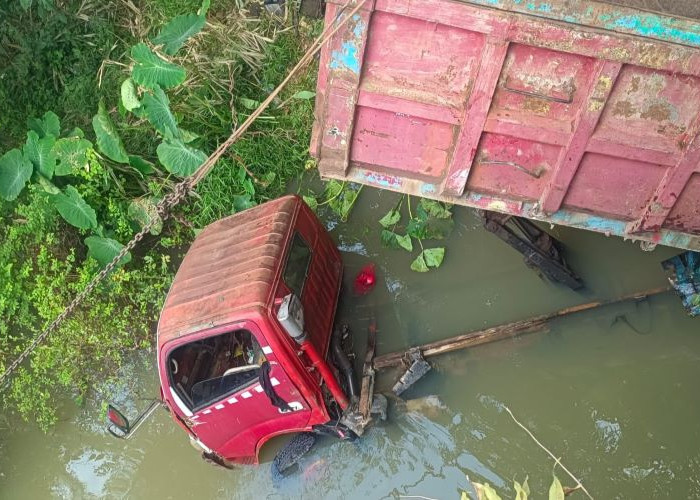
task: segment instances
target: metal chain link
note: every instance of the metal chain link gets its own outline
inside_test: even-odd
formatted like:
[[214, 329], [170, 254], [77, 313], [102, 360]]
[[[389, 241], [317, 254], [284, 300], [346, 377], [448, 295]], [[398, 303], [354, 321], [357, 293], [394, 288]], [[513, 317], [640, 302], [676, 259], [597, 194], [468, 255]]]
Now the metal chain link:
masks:
[[[98, 274], [94, 276], [90, 282], [54, 320], [29, 345], [7, 368], [0, 378], [0, 388], [4, 389], [6, 380], [33, 351], [40, 344], [52, 333], [94, 289], [143, 238], [148, 233], [152, 230], [159, 221], [154, 218], [144, 226]], [[156, 206], [156, 210], [162, 221], [171, 215], [169, 211], [183, 200], [192, 189], [192, 181], [188, 178], [176, 185], [172, 192], [165, 196]]]

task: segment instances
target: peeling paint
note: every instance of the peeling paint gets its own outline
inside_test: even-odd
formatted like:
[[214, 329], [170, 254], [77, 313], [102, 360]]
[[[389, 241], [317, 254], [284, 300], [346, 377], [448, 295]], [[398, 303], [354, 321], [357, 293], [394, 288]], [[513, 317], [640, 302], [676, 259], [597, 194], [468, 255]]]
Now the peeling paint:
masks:
[[359, 61], [357, 45], [353, 42], [346, 42], [348, 41], [342, 43], [342, 49], [339, 51], [332, 51], [330, 66], [331, 69], [340, 69], [344, 68], [349, 70], [356, 74], [359, 74]]

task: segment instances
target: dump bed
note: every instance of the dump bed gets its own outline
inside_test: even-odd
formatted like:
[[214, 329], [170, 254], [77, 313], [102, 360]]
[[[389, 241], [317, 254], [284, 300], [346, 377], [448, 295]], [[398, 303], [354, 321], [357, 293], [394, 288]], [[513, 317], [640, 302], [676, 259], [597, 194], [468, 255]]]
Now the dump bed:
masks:
[[[700, 15], [698, 3], [657, 0], [617, 0], [616, 4], [580, 1], [498, 0], [366, 0], [361, 10], [324, 47], [320, 64], [315, 124], [311, 150], [318, 159], [322, 175], [474, 207], [688, 249], [700, 249], [700, 23], [688, 17]], [[326, 25], [336, 22], [344, 0], [327, 4]], [[657, 14], [628, 6], [651, 6], [666, 12]]]

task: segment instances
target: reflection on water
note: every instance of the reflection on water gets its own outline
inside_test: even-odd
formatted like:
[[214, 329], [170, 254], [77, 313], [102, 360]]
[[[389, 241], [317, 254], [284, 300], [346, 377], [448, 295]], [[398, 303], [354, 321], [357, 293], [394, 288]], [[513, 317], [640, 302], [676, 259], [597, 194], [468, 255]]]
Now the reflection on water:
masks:
[[[596, 498], [700, 498], [700, 406], [696, 386], [700, 370], [700, 323], [685, 316], [678, 299], [669, 294], [649, 300], [592, 311], [553, 323], [548, 331], [435, 358], [434, 369], [404, 396], [415, 403], [390, 402], [389, 421], [372, 427], [362, 439], [350, 444], [323, 438], [314, 452], [304, 458], [299, 473], [272, 484], [268, 463], [231, 472], [204, 463], [166, 413], [159, 410], [131, 441], [119, 441], [106, 434], [98, 406], [105, 397], [118, 402], [132, 416], [148, 405], [148, 398], [158, 394], [152, 353], [146, 353], [125, 370], [123, 387], [107, 387], [84, 409], [77, 409], [68, 401], [61, 409], [61, 421], [48, 436], [6, 415], [0, 440], [0, 497], [5, 498], [326, 498], [397, 498], [406, 494], [456, 500], [470, 479], [492, 484], [506, 497], [513, 497], [512, 480], [528, 477], [533, 491], [545, 492], [551, 480], [552, 461], [503, 411], [504, 404], [581, 478]], [[409, 253], [380, 248], [378, 219], [396, 203], [395, 195], [366, 189], [347, 225], [328, 218], [327, 224], [344, 254], [346, 290], [352, 290], [353, 277], [368, 261], [376, 264], [379, 285], [365, 297], [344, 296], [337, 315], [354, 327], [358, 352], [363, 346], [367, 318], [374, 313], [380, 329], [378, 351], [384, 353], [491, 325], [519, 319], [580, 303], [664, 285], [665, 279], [659, 263], [676, 252], [668, 248], [645, 254], [629, 242], [557, 227], [556, 234], [568, 245], [568, 261], [587, 282], [587, 290], [577, 293], [548, 284], [524, 266], [517, 253], [483, 230], [467, 209], [457, 209], [455, 233], [448, 242], [443, 268], [428, 274], [411, 273]], [[387, 372], [377, 381], [381, 391], [392, 386], [396, 372]], [[284, 440], [279, 438], [262, 451], [268, 462]]]

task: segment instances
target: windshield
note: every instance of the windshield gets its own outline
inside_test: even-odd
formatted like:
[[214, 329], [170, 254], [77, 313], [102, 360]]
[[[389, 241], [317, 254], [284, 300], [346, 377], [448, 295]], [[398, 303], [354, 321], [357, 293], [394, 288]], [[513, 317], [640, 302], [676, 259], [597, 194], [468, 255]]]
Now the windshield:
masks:
[[244, 329], [235, 331], [193, 342], [177, 348], [171, 353], [168, 362], [168, 369], [172, 384], [181, 398], [191, 410], [195, 411], [238, 391], [258, 380], [261, 365], [266, 359], [258, 342], [251, 332]]

